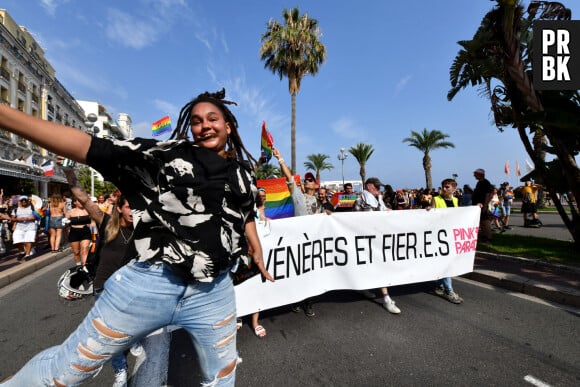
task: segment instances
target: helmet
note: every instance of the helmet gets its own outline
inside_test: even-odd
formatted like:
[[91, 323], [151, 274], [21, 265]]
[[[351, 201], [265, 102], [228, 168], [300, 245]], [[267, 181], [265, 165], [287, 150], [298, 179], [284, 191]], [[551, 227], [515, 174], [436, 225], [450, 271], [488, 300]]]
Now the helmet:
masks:
[[93, 282], [91, 277], [84, 267], [80, 266], [76, 266], [65, 271], [58, 280], [57, 285], [59, 296], [65, 299], [70, 300], [80, 299], [93, 294]]

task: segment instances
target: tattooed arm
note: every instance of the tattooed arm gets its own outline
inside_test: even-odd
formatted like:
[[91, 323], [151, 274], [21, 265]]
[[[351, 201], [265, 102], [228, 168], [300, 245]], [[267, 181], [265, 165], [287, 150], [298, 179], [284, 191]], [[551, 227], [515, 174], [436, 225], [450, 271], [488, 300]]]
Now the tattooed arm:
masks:
[[101, 210], [96, 203], [92, 202], [90, 197], [86, 191], [82, 186], [78, 180], [73, 168], [62, 168], [65, 174], [73, 195], [83, 206], [87, 211], [93, 220], [99, 225], [103, 222], [104, 214]]

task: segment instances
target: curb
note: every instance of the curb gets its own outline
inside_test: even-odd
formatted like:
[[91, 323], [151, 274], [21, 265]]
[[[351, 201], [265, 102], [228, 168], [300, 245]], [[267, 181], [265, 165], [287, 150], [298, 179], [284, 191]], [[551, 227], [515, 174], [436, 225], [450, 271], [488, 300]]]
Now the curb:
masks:
[[0, 289], [13, 283], [21, 279], [26, 276], [31, 274], [65, 257], [71, 253], [70, 247], [63, 250], [64, 251], [54, 254], [50, 253], [46, 253], [37, 257], [36, 257], [29, 261], [25, 261], [18, 265], [9, 269], [5, 270], [0, 273]]
[[580, 291], [572, 288], [560, 287], [555, 287], [544, 284], [519, 276], [511, 274], [500, 273], [481, 270], [483, 271], [475, 271], [461, 276], [461, 277], [480, 282], [512, 291], [536, 297], [545, 300], [561, 304], [580, 308]]
[[541, 259], [520, 257], [507, 255], [494, 253], [476, 251], [476, 256], [480, 256], [484, 258], [500, 260], [506, 260], [519, 263], [525, 264], [531, 266], [552, 268], [564, 271], [580, 274], [580, 267], [548, 262], [540, 260]]
[[[473, 272], [462, 275], [461, 277], [484, 283], [516, 292], [532, 296], [549, 301], [558, 303], [564, 305], [580, 308], [580, 289], [563, 286], [555, 286], [547, 284], [521, 276], [515, 274], [499, 272], [488, 270], [474, 270]], [[536, 259], [525, 258], [506, 255], [483, 252], [476, 252], [476, 256], [478, 255], [484, 258], [499, 260], [507, 260], [531, 266], [551, 268], [580, 275], [580, 268], [566, 265], [550, 263]]]

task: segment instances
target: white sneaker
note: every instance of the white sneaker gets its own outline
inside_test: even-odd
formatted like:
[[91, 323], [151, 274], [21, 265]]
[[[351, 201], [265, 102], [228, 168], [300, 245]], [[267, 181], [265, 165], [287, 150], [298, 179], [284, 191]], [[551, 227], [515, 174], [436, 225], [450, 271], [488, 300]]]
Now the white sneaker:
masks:
[[122, 370], [115, 373], [115, 379], [113, 385], [113, 387], [127, 387], [127, 369]]
[[383, 302], [383, 307], [388, 311], [393, 314], [400, 314], [401, 312], [401, 310], [396, 306], [394, 301], [390, 300]]
[[144, 350], [144, 349], [141, 343], [140, 342], [136, 342], [130, 349], [130, 352], [133, 356], [138, 357], [143, 354]]

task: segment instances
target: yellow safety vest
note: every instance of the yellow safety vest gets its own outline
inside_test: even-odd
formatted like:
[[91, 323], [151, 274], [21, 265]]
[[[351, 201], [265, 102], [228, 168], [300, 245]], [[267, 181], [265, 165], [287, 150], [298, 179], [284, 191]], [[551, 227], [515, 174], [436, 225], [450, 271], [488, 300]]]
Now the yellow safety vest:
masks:
[[[435, 208], [447, 208], [447, 206], [445, 200], [442, 196], [438, 195], [433, 198], [434, 200]], [[457, 199], [454, 195], [452, 198], [453, 205], [454, 207], [458, 207], [458, 197]]]

